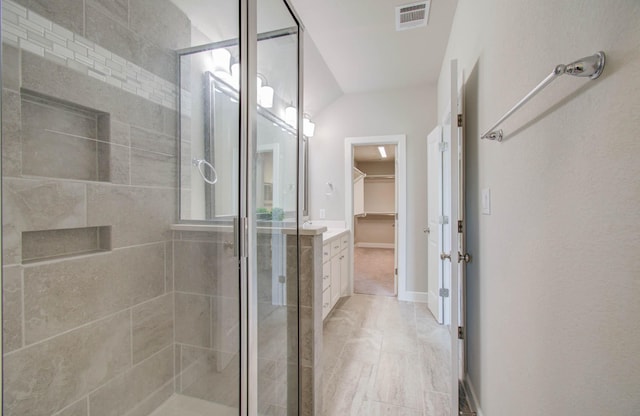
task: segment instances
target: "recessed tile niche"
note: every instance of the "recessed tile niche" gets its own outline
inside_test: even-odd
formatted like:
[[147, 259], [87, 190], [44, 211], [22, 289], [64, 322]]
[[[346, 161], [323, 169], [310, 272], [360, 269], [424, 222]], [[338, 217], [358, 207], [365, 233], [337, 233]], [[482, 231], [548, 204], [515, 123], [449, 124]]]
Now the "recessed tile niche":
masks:
[[111, 250], [111, 226], [101, 226], [97, 227], [88, 227], [69, 229], [61, 229], [38, 231], [22, 232], [22, 260], [23, 264], [28, 264], [41, 261], [81, 255], [106, 251]]
[[110, 180], [110, 118], [109, 114], [22, 89], [21, 94], [21, 102], [23, 174], [44, 177], [107, 182]]

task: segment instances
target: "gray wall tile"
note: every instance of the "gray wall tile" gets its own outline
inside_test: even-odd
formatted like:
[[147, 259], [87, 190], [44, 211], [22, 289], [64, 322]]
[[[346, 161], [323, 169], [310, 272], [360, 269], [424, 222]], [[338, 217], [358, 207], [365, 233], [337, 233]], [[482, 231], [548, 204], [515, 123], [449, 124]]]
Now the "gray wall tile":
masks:
[[36, 133], [32, 130], [24, 130], [22, 151], [23, 159], [23, 173], [27, 175], [94, 181], [98, 179], [97, 156], [97, 145], [96, 141], [43, 130]]
[[175, 292], [175, 338], [176, 342], [203, 347], [211, 347], [211, 298], [208, 296], [193, 294], [188, 294]]
[[105, 140], [106, 139], [99, 139], [101, 140], [110, 141], [111, 143], [118, 144], [126, 146], [130, 146], [130, 140], [129, 125], [113, 119], [112, 117], [109, 117], [109, 124], [110, 122], [109, 131], [109, 138]]
[[139, 403], [136, 407], [126, 414], [126, 416], [147, 416], [160, 406], [174, 394], [174, 385], [173, 380], [171, 380], [158, 390], [150, 395]]
[[20, 95], [16, 92], [4, 89], [2, 91], [2, 173], [4, 177], [11, 176], [21, 176], [22, 158], [21, 125], [21, 104]]
[[83, 0], [59, 0], [55, 1], [47, 0], [13, 0], [19, 4], [30, 9], [36, 13], [76, 33], [80, 34], [84, 33], [84, 11]]
[[171, 155], [177, 155], [177, 142], [175, 135], [171, 136], [162, 134], [157, 132], [149, 131], [136, 127], [131, 127], [131, 146], [143, 150]]
[[192, 347], [182, 346], [181, 385], [180, 393], [189, 396], [211, 401], [231, 407], [238, 408], [239, 402], [239, 380], [240, 376], [239, 355]]
[[95, 79], [51, 62], [31, 53], [23, 51], [21, 55], [22, 79], [22, 87], [35, 92], [108, 113], [121, 122], [137, 125], [151, 131], [158, 131], [167, 135], [176, 135], [176, 112], [102, 82], [97, 83]]
[[176, 68], [175, 56], [171, 51], [155, 45], [148, 40], [142, 38], [124, 25], [111, 18], [90, 4], [86, 4], [86, 18], [87, 24], [86, 37], [114, 53], [169, 81], [174, 81], [177, 73]]
[[4, 394], [3, 407], [5, 416], [47, 416], [72, 403], [130, 366], [130, 317], [127, 311], [95, 323], [64, 334], [60, 336], [4, 356]]
[[37, 131], [45, 129], [56, 132], [93, 139], [97, 139], [97, 113], [91, 111], [75, 108], [65, 103], [59, 102], [53, 98], [37, 97], [22, 93], [22, 99], [23, 129]]
[[21, 262], [21, 231], [29, 231], [81, 227], [86, 225], [85, 184], [46, 180], [34, 180], [5, 178], [3, 182], [3, 234], [4, 264], [13, 264]]
[[[109, 238], [111, 230], [107, 227], [84, 227], [80, 228], [40, 231], [26, 232], [22, 233], [22, 255], [23, 263], [30, 261], [39, 260], [39, 261], [62, 256], [71, 256], [106, 250], [110, 250]], [[100, 241], [101, 234], [105, 241]]]
[[29, 344], [107, 315], [160, 295], [164, 292], [164, 244], [156, 244], [117, 250], [108, 253], [85, 256], [79, 258], [27, 266], [25, 268], [24, 308], [25, 312], [25, 341]]
[[173, 317], [174, 313], [173, 300], [173, 294], [169, 293], [156, 299], [144, 303], [132, 309], [133, 360], [134, 364], [139, 362], [158, 352], [173, 342]]
[[173, 241], [169, 241], [165, 243], [165, 291], [170, 292], [174, 290], [174, 282], [173, 259]]
[[132, 148], [131, 151], [131, 185], [138, 185], [170, 187], [175, 188], [177, 184], [176, 173], [177, 168], [176, 163], [176, 157], [160, 153], [150, 152]]
[[129, 24], [129, 0], [86, 0], [86, 4], [87, 3], [93, 6], [107, 14], [112, 18], [116, 20], [120, 23], [125, 26]]
[[173, 346], [170, 346], [134, 367], [122, 375], [114, 379], [90, 395], [90, 407], [92, 416], [118, 416], [123, 415], [137, 404], [159, 389], [173, 378], [173, 361], [174, 357]]
[[88, 398], [86, 397], [81, 400], [75, 403], [56, 414], [53, 416], [88, 416]]
[[239, 352], [239, 342], [240, 334], [239, 329], [240, 325], [239, 312], [239, 299], [225, 297], [215, 296], [211, 298], [212, 304], [212, 313], [211, 317], [212, 333], [212, 347], [219, 351], [234, 353]]
[[11, 266], [9, 267], [3, 267], [2, 280], [2, 298], [3, 302], [2, 307], [3, 343], [3, 353], [7, 353], [21, 347], [23, 342], [22, 325], [22, 266]]
[[109, 143], [99, 142], [97, 144], [98, 153], [97, 157], [98, 163], [98, 180], [109, 182], [116, 184], [122, 184], [126, 185], [130, 184], [130, 150], [128, 146], [122, 146]]
[[174, 259], [175, 287], [177, 291], [216, 295], [231, 297], [238, 297], [239, 291], [239, 285], [237, 258], [233, 257], [233, 247], [224, 243], [214, 243], [187, 241], [174, 241]]
[[20, 50], [12, 46], [3, 43], [2, 48], [2, 87], [15, 91], [19, 91], [20, 87]]
[[129, 187], [98, 184], [88, 184], [87, 193], [88, 225], [112, 225], [112, 246], [115, 248], [152, 242], [168, 240], [171, 236], [168, 226], [175, 221], [175, 191], [171, 189]]
[[191, 34], [191, 25], [190, 21], [187, 17], [175, 4], [168, 0], [130, 0], [131, 11], [130, 22], [131, 29], [147, 39], [151, 40], [168, 49], [179, 49], [191, 46], [190, 42]]

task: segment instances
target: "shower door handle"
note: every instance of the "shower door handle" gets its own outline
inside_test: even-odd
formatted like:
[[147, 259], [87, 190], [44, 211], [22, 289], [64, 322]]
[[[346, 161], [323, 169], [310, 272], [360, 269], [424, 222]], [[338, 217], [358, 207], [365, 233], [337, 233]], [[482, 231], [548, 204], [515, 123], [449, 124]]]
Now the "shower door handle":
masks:
[[238, 229], [239, 221], [238, 217], [234, 217], [233, 220], [233, 257], [239, 257], [238, 254], [238, 249], [239, 243], [238, 245], [239, 240]]

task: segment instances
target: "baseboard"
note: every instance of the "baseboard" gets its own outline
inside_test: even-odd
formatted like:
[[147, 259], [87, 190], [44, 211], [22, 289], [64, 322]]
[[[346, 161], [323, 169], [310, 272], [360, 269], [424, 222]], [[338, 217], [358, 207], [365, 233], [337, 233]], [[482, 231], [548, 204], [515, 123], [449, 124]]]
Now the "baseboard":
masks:
[[480, 407], [478, 399], [468, 374], [465, 374], [464, 384], [466, 389], [469, 394], [468, 397], [470, 400], [470, 404], [472, 408], [477, 414], [477, 416], [485, 416]]
[[384, 248], [393, 249], [395, 248], [395, 244], [391, 243], [374, 243], [360, 242], [355, 244], [355, 247], [362, 248]]
[[426, 292], [422, 292], [406, 291], [398, 294], [398, 300], [405, 301], [417, 302], [422, 303], [427, 303], [428, 301], [428, 293]]
[[438, 308], [438, 302], [439, 300], [435, 293], [431, 291], [429, 291], [428, 294], [428, 303], [427, 301], [430, 310], [437, 310]]

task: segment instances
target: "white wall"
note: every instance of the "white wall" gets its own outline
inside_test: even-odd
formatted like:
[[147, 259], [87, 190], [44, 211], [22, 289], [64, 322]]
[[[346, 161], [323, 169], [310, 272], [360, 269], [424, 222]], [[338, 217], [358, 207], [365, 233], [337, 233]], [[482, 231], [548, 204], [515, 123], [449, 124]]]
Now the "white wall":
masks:
[[[468, 269], [468, 372], [484, 415], [632, 415], [640, 412], [640, 2], [634, 0], [590, 1], [460, 0], [438, 86], [438, 113], [442, 115], [448, 100], [449, 60], [457, 57], [467, 79], [466, 103], [468, 156], [467, 162], [469, 251], [475, 256]], [[504, 124], [506, 138], [503, 143], [480, 141], [478, 136], [549, 73], [556, 64], [569, 62], [599, 50], [607, 52], [606, 72], [596, 82], [567, 76], [558, 79]], [[478, 214], [479, 189], [491, 187], [492, 215]]]
[[[316, 125], [316, 134], [310, 141], [309, 181], [310, 187], [310, 215], [312, 219], [319, 219], [319, 209], [326, 209], [326, 220], [345, 220], [344, 141], [345, 137], [373, 136], [397, 134], [407, 134], [407, 205], [408, 213], [407, 260], [407, 291], [427, 292], [426, 235], [421, 231], [427, 225], [426, 200], [426, 139], [428, 132], [436, 125], [436, 86], [423, 86], [410, 89], [372, 93], [343, 95], [315, 117]], [[336, 191], [329, 197], [324, 194], [325, 182], [333, 182]]]

